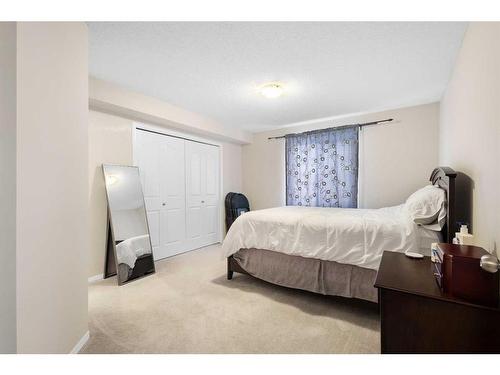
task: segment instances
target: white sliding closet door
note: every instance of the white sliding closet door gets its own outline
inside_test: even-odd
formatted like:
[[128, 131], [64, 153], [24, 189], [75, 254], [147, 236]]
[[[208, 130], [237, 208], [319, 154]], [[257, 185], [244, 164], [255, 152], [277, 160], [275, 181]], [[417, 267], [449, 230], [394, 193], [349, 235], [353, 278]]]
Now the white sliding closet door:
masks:
[[187, 246], [185, 224], [186, 219], [185, 192], [185, 169], [184, 165], [185, 141], [181, 139], [165, 136], [138, 130], [136, 138], [136, 162], [140, 169], [143, 186], [155, 260], [171, 256], [189, 250]]
[[144, 196], [148, 222], [151, 237], [154, 259], [158, 259], [158, 255], [160, 252], [160, 208], [161, 204], [159, 179], [160, 175], [160, 161], [159, 157], [160, 151], [160, 142], [153, 134], [140, 131], [136, 131], [136, 140], [134, 152], [135, 154], [136, 164], [139, 168], [140, 175]]
[[137, 129], [134, 153], [136, 164], [140, 170], [155, 261], [160, 259], [218, 242], [219, 238], [219, 208], [220, 204], [219, 189], [220, 174], [219, 169], [219, 151], [218, 147]]
[[194, 248], [204, 246], [218, 242], [219, 222], [219, 147], [193, 142], [186, 142], [186, 185], [187, 207], [186, 213], [187, 217], [187, 239], [189, 246]]
[[160, 254], [163, 257], [171, 256], [186, 251], [186, 239], [185, 222], [186, 218], [185, 195], [185, 170], [182, 164], [184, 160], [185, 143], [184, 140], [165, 136], [159, 136], [163, 138], [161, 142], [160, 167], [160, 184], [162, 195], [162, 202], [160, 222], [160, 239], [163, 250]]

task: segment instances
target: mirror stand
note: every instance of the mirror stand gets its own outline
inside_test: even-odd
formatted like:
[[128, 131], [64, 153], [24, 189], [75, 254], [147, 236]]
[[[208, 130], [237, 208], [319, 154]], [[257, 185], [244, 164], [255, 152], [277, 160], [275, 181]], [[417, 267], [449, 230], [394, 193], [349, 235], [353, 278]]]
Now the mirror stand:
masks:
[[107, 228], [106, 233], [107, 233], [105, 262], [104, 271], [104, 279], [114, 276], [118, 273], [116, 271], [115, 252], [112, 236], [111, 227], [109, 210], [108, 209], [107, 220]]

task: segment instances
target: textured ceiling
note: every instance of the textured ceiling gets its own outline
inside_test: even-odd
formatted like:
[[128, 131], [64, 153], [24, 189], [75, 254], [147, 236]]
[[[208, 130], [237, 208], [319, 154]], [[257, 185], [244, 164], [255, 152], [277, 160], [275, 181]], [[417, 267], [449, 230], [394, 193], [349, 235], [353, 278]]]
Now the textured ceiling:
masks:
[[[120, 23], [89, 23], [90, 37], [90, 75], [112, 82], [200, 114], [226, 125], [253, 131], [263, 130], [312, 119], [426, 103], [440, 100], [450, 76], [467, 24], [414, 22], [407, 23], [339, 22], [311, 23], [307, 22], [275, 23], [195, 23], [171, 22], [149, 23], [124, 22]], [[269, 81], [282, 81], [286, 86], [286, 95], [277, 99], [267, 99], [257, 94], [255, 87]]]

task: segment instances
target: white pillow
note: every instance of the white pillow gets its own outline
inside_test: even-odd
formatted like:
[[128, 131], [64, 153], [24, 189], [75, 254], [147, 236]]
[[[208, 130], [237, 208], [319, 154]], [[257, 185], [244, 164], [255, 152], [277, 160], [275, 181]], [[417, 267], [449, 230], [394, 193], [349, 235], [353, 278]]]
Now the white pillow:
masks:
[[436, 186], [428, 185], [423, 188], [419, 189], [408, 198], [405, 204], [405, 207], [410, 217], [416, 224], [423, 225], [429, 225], [434, 223], [440, 219], [438, 223], [442, 228], [443, 212], [446, 214], [445, 209], [446, 198], [444, 190]]

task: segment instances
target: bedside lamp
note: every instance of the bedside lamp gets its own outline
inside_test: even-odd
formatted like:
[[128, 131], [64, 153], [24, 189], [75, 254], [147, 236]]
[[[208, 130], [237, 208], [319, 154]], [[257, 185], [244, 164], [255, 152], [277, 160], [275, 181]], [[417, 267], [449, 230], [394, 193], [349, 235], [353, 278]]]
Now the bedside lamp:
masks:
[[495, 256], [491, 255], [485, 255], [480, 258], [480, 267], [484, 270], [491, 273], [496, 273], [500, 268], [500, 264], [498, 260]]

